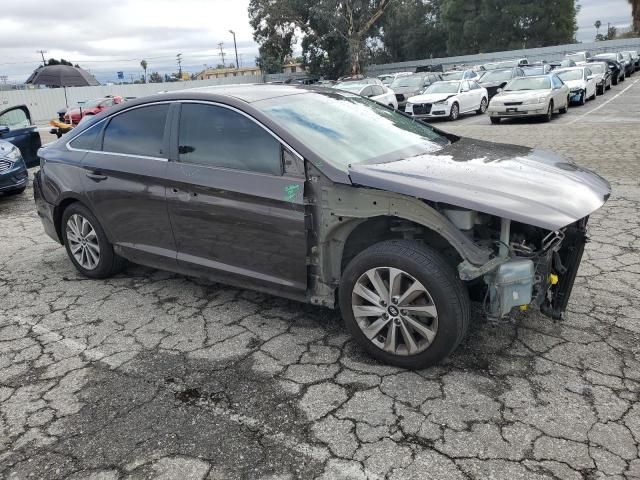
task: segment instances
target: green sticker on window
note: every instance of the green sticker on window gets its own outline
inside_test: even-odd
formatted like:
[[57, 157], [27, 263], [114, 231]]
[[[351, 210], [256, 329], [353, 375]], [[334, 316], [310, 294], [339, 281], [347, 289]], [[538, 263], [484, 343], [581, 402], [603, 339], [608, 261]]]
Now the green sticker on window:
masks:
[[300, 188], [300, 184], [290, 184], [292, 185], [287, 185], [284, 189], [284, 200], [289, 202], [293, 202], [296, 198], [297, 195]]

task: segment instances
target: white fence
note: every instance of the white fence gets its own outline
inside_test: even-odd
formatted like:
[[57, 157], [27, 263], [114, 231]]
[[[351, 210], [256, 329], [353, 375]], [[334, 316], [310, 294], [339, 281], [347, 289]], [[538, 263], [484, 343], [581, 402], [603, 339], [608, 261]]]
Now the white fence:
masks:
[[367, 72], [370, 76], [403, 71], [414, 71], [417, 66], [442, 65], [446, 68], [455, 65], [472, 65], [519, 58], [526, 58], [531, 62], [562, 59], [565, 54], [583, 51], [588, 51], [593, 54], [614, 51], [640, 50], [640, 38], [631, 38], [587, 43], [570, 44], [546, 47], [496, 52], [481, 54], [442, 58], [426, 59], [378, 65], [371, 65], [367, 68]]
[[301, 75], [291, 74], [293, 75], [261, 75], [230, 77], [217, 79], [161, 83], [99, 86], [91, 87], [53, 88], [46, 88], [0, 91], [0, 111], [15, 105], [27, 105], [31, 112], [33, 121], [38, 124], [43, 124], [52, 119], [57, 118], [56, 112], [67, 105], [76, 106], [78, 102], [86, 101], [108, 95], [115, 95], [133, 97], [140, 97], [161, 92], [217, 85], [263, 83], [267, 81], [280, 81]]

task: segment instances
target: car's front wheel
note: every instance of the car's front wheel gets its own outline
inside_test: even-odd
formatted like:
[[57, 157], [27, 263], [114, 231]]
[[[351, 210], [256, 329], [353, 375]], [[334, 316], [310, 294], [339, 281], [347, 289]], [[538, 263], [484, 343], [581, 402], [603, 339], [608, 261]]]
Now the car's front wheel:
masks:
[[486, 98], [483, 98], [481, 102], [480, 107], [476, 112], [478, 114], [484, 114], [486, 111], [488, 106], [488, 102]]
[[454, 121], [458, 119], [459, 117], [459, 107], [457, 103], [453, 103], [453, 104], [451, 107], [449, 118], [450, 120]]
[[339, 298], [340, 307], [345, 324], [358, 343], [372, 356], [383, 362], [406, 368], [424, 368], [445, 359], [460, 343], [466, 332], [470, 315], [469, 297], [466, 288], [453, 269], [438, 252], [415, 242], [398, 240], [382, 242], [367, 249], [354, 258], [345, 269], [340, 283]]
[[87, 277], [96, 278], [106, 278], [116, 273], [121, 269], [123, 262], [121, 258], [116, 255], [103, 229], [98, 221], [88, 208], [79, 203], [72, 203], [63, 213], [61, 223], [61, 230], [66, 250], [70, 259], [78, 271]]

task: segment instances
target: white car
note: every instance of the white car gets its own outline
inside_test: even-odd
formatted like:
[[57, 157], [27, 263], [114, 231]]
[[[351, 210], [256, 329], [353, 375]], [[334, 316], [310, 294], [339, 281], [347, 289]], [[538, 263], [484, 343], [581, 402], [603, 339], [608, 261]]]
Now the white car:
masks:
[[584, 105], [587, 100], [595, 99], [597, 94], [597, 90], [595, 77], [590, 69], [585, 66], [577, 66], [577, 67], [558, 69], [552, 71], [569, 87], [570, 93], [571, 101], [576, 102], [580, 105]]
[[474, 112], [480, 115], [486, 111], [488, 104], [488, 91], [473, 80], [447, 81], [437, 82], [428, 87], [422, 94], [409, 98], [404, 112], [418, 118], [448, 118], [455, 121], [461, 114]]
[[586, 51], [581, 51], [583, 52], [577, 52], [565, 55], [565, 59], [571, 60], [575, 62], [577, 66], [578, 65], [583, 65], [587, 63], [588, 59], [592, 56], [590, 52]]
[[569, 105], [569, 88], [553, 73], [546, 75], [515, 78], [508, 83], [501, 92], [492, 98], [487, 110], [492, 124], [499, 124], [502, 118], [514, 118], [537, 117], [544, 118], [545, 121], [551, 121], [554, 112], [567, 113]]
[[365, 83], [358, 81], [341, 82], [333, 86], [333, 88], [343, 90], [363, 96], [382, 104], [397, 109], [398, 105], [394, 91], [385, 86], [378, 79], [377, 83]]
[[480, 73], [476, 71], [469, 69], [464, 70], [451, 70], [443, 73], [442, 77], [444, 81], [467, 80], [478, 80], [480, 76]]
[[392, 84], [394, 80], [398, 78], [399, 77], [412, 75], [414, 73], [412, 72], [397, 72], [399, 73], [383, 74], [378, 76], [377, 78], [386, 86], [388, 86]]

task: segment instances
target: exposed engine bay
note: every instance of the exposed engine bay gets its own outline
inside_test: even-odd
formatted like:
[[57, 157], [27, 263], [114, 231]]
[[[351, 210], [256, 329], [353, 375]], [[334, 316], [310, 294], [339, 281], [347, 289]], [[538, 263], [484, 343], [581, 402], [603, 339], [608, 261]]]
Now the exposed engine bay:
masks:
[[458, 228], [477, 244], [493, 250], [494, 256], [487, 264], [479, 268], [472, 267], [465, 261], [458, 266], [461, 279], [471, 281], [481, 277], [486, 287], [483, 300], [483, 310], [489, 319], [499, 319], [509, 315], [516, 308], [522, 311], [532, 308], [539, 308], [543, 314], [555, 319], [561, 319], [573, 286], [586, 241], [586, 231], [587, 217], [557, 231], [551, 231], [472, 211], [455, 208], [445, 208], [440, 211]]

